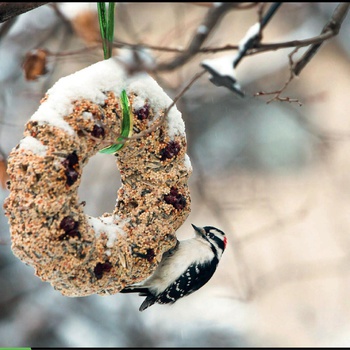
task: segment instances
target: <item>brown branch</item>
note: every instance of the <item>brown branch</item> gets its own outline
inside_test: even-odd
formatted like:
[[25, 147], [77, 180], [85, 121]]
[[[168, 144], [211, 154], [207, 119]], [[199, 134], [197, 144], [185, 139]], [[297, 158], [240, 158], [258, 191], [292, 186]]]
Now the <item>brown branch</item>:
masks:
[[[338, 34], [342, 23], [346, 16], [350, 7], [350, 3], [340, 3], [334, 11], [330, 20], [324, 27], [321, 34], [329, 33], [329, 35], [334, 36]], [[293, 73], [298, 76], [304, 68], [318, 51], [323, 43], [323, 41], [316, 44], [311, 45], [311, 46], [304, 54], [299, 61], [295, 63], [293, 69]]]
[[[253, 55], [268, 51], [272, 51], [287, 48], [303, 47], [322, 42], [331, 38], [335, 35], [329, 32], [311, 38], [300, 40], [294, 40], [285, 42], [271, 43], [259, 43], [256, 47], [249, 49], [246, 55]], [[133, 44], [119, 40], [114, 42], [113, 45], [116, 48], [120, 48], [139, 49], [141, 45], [144, 48], [156, 51], [169, 52], [173, 53], [184, 54], [187, 50], [172, 47], [168, 47], [149, 44]], [[52, 52], [48, 51], [48, 55], [57, 57], [62, 56], [68, 56], [82, 53], [100, 48], [100, 44], [96, 44], [91, 46], [82, 48], [80, 49], [62, 52]], [[204, 47], [199, 49], [197, 53], [216, 53], [220, 52], [237, 50], [239, 49], [238, 45], [232, 45], [228, 44], [221, 47]]]
[[253, 48], [248, 54], [253, 54], [260, 53], [266, 51], [271, 51], [285, 48], [302, 47], [324, 42], [324, 41], [329, 39], [334, 36], [333, 34], [328, 32], [329, 33], [324, 33], [320, 35], [306, 39], [300, 40], [294, 40], [285, 42], [273, 43], [258, 44], [257, 47]]
[[169, 62], [161, 63], [157, 66], [155, 70], [160, 71], [171, 71], [188, 62], [193, 56], [199, 52], [200, 48], [209, 35], [213, 29], [219, 22], [226, 13], [238, 5], [234, 3], [222, 3], [218, 6], [210, 7], [207, 14], [202, 23], [198, 28], [202, 28], [205, 30], [197, 30], [189, 44], [187, 49], [179, 56]]
[[7, 21], [1, 26], [0, 31], [0, 41], [3, 37], [7, 36], [6, 35], [14, 24], [16, 22], [17, 18], [18, 17], [14, 17]]
[[[259, 43], [253, 48], [249, 49], [246, 55], [252, 55], [267, 51], [272, 51], [285, 48], [305, 47], [314, 44], [321, 43], [335, 36], [333, 32], [327, 32], [316, 36], [301, 40], [293, 40], [284, 42], [270, 43]], [[197, 53], [216, 53], [225, 51], [229, 51], [238, 50], [240, 46], [228, 44], [220, 47], [203, 47], [198, 50]], [[171, 52], [176, 53], [184, 54], [186, 50], [177, 48], [160, 46], [147, 44], [141, 44], [142, 47], [157, 51]], [[115, 41], [113, 45], [117, 48], [121, 48], [128, 47], [131, 49], [140, 47], [140, 44], [133, 44], [125, 42], [119, 41]]]
[[[244, 10], [253, 8], [259, 4], [260, 3], [251, 2], [253, 3], [239, 3], [235, 4], [235, 9], [240, 10]], [[185, 2], [185, 3], [202, 7], [213, 7], [215, 3], [211, 2], [188, 2], [190, 3]]]
[[284, 92], [295, 76], [293, 70], [293, 55], [297, 52], [299, 48], [295, 48], [288, 56], [289, 60], [290, 74], [289, 78], [281, 89], [271, 92], [259, 92], [253, 95], [256, 96], [275, 95], [265, 103], [267, 103], [267, 104], [273, 101], [287, 102], [291, 103], [295, 102], [299, 104], [299, 106], [302, 106], [302, 104], [298, 99], [294, 99], [289, 97], [281, 97], [282, 92]]
[[22, 2], [0, 2], [0, 23], [4, 22], [17, 16], [24, 13], [34, 9], [43, 5], [48, 4], [48, 2], [28, 2], [30, 3]]

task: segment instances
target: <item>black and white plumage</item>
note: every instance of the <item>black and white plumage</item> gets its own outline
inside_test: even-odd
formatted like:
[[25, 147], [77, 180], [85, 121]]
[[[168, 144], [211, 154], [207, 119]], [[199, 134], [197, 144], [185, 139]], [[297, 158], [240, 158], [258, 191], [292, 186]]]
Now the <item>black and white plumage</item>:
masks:
[[164, 254], [161, 261], [153, 274], [144, 281], [124, 288], [120, 293], [139, 293], [140, 296], [147, 296], [138, 310], [143, 311], [155, 303], [162, 304], [173, 304], [179, 299], [188, 295], [199, 289], [209, 281], [215, 272], [227, 243], [227, 239], [224, 232], [212, 226], [198, 227], [192, 224], [195, 231], [195, 237], [177, 242], [177, 246]]

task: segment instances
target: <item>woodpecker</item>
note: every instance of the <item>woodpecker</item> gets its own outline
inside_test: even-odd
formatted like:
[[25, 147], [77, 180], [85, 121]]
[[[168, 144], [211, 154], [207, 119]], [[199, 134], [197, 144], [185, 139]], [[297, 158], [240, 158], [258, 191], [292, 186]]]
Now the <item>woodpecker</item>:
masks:
[[227, 239], [224, 232], [212, 226], [198, 227], [192, 224], [195, 234], [193, 238], [178, 241], [174, 248], [164, 253], [161, 261], [152, 275], [142, 282], [131, 285], [124, 288], [120, 293], [139, 293], [140, 296], [146, 296], [146, 298], [140, 306], [139, 311], [143, 311], [155, 303], [162, 304], [173, 304], [179, 299], [189, 295], [199, 289], [209, 281], [215, 272], [227, 243]]

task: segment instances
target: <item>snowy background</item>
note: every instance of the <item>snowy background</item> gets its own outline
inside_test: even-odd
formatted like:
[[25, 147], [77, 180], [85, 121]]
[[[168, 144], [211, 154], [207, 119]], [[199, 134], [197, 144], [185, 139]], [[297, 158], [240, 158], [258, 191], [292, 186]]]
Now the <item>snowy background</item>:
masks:
[[[81, 298], [65, 297], [35, 276], [33, 268], [25, 265], [13, 255], [7, 219], [0, 210], [0, 347], [96, 347], [157, 347], [336, 346], [350, 346], [350, 172], [350, 18], [348, 14], [338, 36], [326, 42], [297, 79], [293, 80], [283, 95], [298, 99], [302, 104], [275, 101], [267, 104], [265, 96], [253, 97], [259, 91], [273, 91], [282, 87], [289, 76], [288, 58], [291, 48], [245, 57], [236, 70], [237, 78], [247, 97], [242, 98], [209, 82], [207, 74], [198, 80], [177, 104], [185, 122], [189, 154], [194, 170], [190, 180], [192, 212], [177, 234], [180, 239], [191, 237], [191, 223], [199, 226], [214, 225], [228, 234], [229, 244], [215, 275], [201, 290], [171, 306], [156, 305], [141, 313], [137, 310], [143, 299], [135, 295], [92, 296]], [[47, 4], [18, 17], [8, 33], [0, 38], [0, 152], [6, 156], [22, 137], [25, 123], [36, 110], [43, 95], [58, 79], [103, 59], [102, 46], [95, 47], [94, 40], [99, 37], [95, 3], [57, 3], [58, 9]], [[115, 38], [120, 41], [184, 49], [209, 8], [191, 3], [118, 3], [116, 7], [116, 23]], [[318, 36], [337, 4], [327, 3], [284, 3], [264, 32], [263, 42], [279, 42]], [[85, 213], [95, 216], [112, 211], [120, 183], [114, 156], [99, 154], [92, 158], [84, 170], [80, 193], [81, 200], [86, 200]], [[257, 9], [230, 11], [204, 44], [215, 47], [238, 43], [257, 19]], [[200, 61], [224, 55], [219, 53], [198, 55], [181, 68], [153, 76], [173, 99], [200, 68]], [[21, 68], [25, 54], [38, 47], [49, 50], [47, 74], [35, 81], [27, 81]], [[172, 53], [153, 51], [156, 61], [171, 59]], [[0, 188], [0, 204], [8, 196], [8, 190]], [[301, 48], [298, 58], [306, 50]], [[114, 54], [122, 54], [116, 48]]]

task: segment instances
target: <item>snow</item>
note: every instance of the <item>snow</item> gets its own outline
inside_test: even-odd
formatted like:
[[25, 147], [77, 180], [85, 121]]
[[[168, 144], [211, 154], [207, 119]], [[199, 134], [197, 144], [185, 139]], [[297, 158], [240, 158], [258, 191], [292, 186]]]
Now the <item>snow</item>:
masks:
[[261, 26], [259, 22], [258, 22], [251, 26], [248, 30], [243, 38], [239, 41], [238, 50], [235, 54], [222, 56], [218, 58], [211, 59], [207, 59], [201, 62], [202, 66], [209, 71], [212, 76], [211, 81], [216, 85], [221, 86], [225, 86], [243, 96], [245, 95], [241, 90], [241, 88], [237, 81], [235, 68], [238, 63], [242, 57], [249, 41], [257, 37], [260, 31]]
[[[112, 248], [116, 239], [118, 238], [118, 235], [126, 235], [122, 228], [126, 221], [121, 221], [119, 217], [115, 215], [110, 215], [112, 216], [108, 216], [96, 218], [91, 216], [87, 217], [88, 222], [90, 226], [94, 229], [96, 237], [99, 237], [103, 233], [107, 234], [108, 240], [106, 245], [108, 248]], [[115, 224], [115, 220], [118, 220], [121, 225], [120, 227], [117, 222]], [[106, 252], [110, 254], [108, 249]]]
[[84, 119], [88, 119], [92, 120], [93, 118], [93, 114], [89, 112], [83, 112], [83, 113], [82, 115]]
[[238, 52], [232, 55], [227, 55], [212, 59], [207, 59], [201, 62], [203, 65], [208, 66], [217, 72], [219, 75], [232, 77], [231, 78], [236, 81], [236, 73], [234, 67], [234, 62], [238, 58], [245, 47], [247, 42], [258, 35], [260, 30], [260, 23], [258, 22], [251, 26], [248, 30], [245, 36], [240, 40], [239, 44], [239, 48]]
[[35, 138], [31, 136], [27, 136], [21, 140], [19, 146], [20, 149], [30, 150], [31, 151], [35, 154], [39, 155], [40, 156], [45, 156], [47, 151], [47, 146], [43, 145], [40, 141]]
[[245, 47], [248, 41], [253, 38], [257, 37], [260, 31], [260, 28], [261, 26], [259, 21], [252, 26], [250, 27], [245, 35], [239, 42], [239, 53], [244, 50]]
[[186, 168], [189, 172], [192, 171], [192, 165], [189, 157], [186, 153], [184, 159], [184, 164]]
[[168, 131], [170, 138], [172, 138], [176, 135], [184, 135], [185, 137], [185, 125], [182, 118], [180, 113], [174, 105], [170, 110], [168, 114]]
[[237, 55], [238, 54], [233, 54], [235, 55], [227, 55], [212, 59], [207, 59], [202, 61], [202, 64], [210, 67], [218, 73], [219, 75], [232, 77], [235, 81], [236, 79], [236, 73], [234, 68], [233, 67], [233, 62]]
[[201, 34], [205, 34], [209, 31], [208, 30], [207, 26], [203, 25], [200, 25], [197, 30], [197, 33]]
[[[160, 112], [168, 107], [173, 102], [170, 98], [156, 82], [154, 79], [144, 72], [129, 76], [125, 70], [123, 65], [116, 56], [107, 60], [101, 61], [58, 80], [47, 92], [48, 97], [46, 101], [40, 105], [37, 111], [32, 115], [31, 120], [36, 121], [40, 124], [49, 124], [61, 128], [70, 135], [74, 135], [74, 131], [70, 126], [63, 118], [72, 112], [73, 108], [72, 103], [77, 100], [82, 99], [86, 99], [91, 101], [96, 104], [103, 105], [106, 98], [105, 91], [113, 91], [116, 96], [120, 96], [122, 90], [125, 88], [128, 94], [132, 91], [138, 95], [136, 102], [137, 106], [140, 106], [142, 102], [148, 99], [154, 110], [155, 114], [159, 116]], [[185, 129], [181, 114], [175, 106], [170, 111], [168, 116], [170, 137], [180, 134], [185, 136]]]

